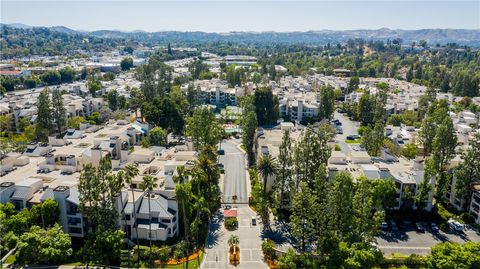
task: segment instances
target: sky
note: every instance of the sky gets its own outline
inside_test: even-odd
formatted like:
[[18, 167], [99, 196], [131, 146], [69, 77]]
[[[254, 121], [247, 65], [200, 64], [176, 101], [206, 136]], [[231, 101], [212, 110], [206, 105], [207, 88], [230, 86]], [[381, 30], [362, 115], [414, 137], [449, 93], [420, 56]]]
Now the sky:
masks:
[[480, 29], [480, 0], [472, 1], [436, 0], [416, 1], [411, 0], [337, 1], [273, 1], [269, 0], [243, 1], [228, 0], [224, 1], [163, 1], [159, 0], [141, 1], [127, 0], [115, 1], [85, 1], [63, 0], [52, 1], [36, 0], [0, 0], [1, 16], [1, 23], [20, 23], [36, 26], [65, 26], [73, 29], [90, 31], [103, 29], [128, 31], [141, 30], [150, 32], [167, 30], [217, 32], [240, 31], [269, 31], [286, 32], [330, 29], [335, 30], [370, 29], [388, 28], [395, 29], [456, 28], [467, 29]]

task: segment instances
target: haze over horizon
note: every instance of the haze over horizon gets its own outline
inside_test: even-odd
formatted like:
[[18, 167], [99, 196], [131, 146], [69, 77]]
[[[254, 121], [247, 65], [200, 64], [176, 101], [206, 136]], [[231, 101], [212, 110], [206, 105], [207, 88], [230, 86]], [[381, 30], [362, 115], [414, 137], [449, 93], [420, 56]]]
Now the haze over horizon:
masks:
[[293, 2], [287, 1], [278, 2], [266, 1], [181, 1], [176, 2], [164, 1], [103, 1], [99, 2], [85, 1], [21, 1], [1, 0], [1, 22], [6, 24], [19, 23], [34, 26], [63, 26], [76, 30], [92, 31], [97, 30], [144, 31], [148, 32], [167, 31], [191, 31], [214, 32], [250, 31], [259, 32], [273, 31], [280, 32], [375, 29], [385, 28], [410, 30], [423, 29], [480, 29], [480, 1], [342, 1], [338, 2], [324, 1]]

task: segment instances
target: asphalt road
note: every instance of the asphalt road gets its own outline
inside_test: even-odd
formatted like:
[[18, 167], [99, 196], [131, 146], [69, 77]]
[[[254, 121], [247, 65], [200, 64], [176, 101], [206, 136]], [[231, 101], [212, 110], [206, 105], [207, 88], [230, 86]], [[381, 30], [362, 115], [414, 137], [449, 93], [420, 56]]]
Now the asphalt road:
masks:
[[335, 111], [334, 114], [334, 119], [338, 119], [342, 124], [343, 134], [338, 134], [335, 136], [336, 142], [340, 147], [342, 152], [346, 154], [348, 156], [349, 154], [352, 150], [350, 146], [346, 143], [345, 143], [347, 135], [352, 135], [357, 134], [358, 136], [358, 131], [359, 123], [357, 122], [351, 121], [346, 114], [342, 114]]
[[[263, 260], [263, 255], [261, 250], [262, 234], [262, 227], [258, 220], [256, 213], [251, 210], [248, 205], [243, 204], [239, 205], [234, 205], [232, 209], [237, 209], [238, 215], [238, 228], [232, 232], [225, 229], [223, 221], [223, 208], [212, 218], [210, 225], [205, 249], [206, 255], [203, 261], [201, 268], [233, 268], [256, 269], [263, 269], [269, 268]], [[228, 238], [234, 234], [239, 236], [240, 262], [236, 267], [229, 263], [228, 248]], [[257, 225], [253, 226], [251, 224], [252, 217], [257, 217]]]
[[220, 155], [219, 161], [224, 165], [225, 172], [223, 188], [222, 193], [222, 203], [234, 203], [233, 197], [236, 195], [237, 196], [236, 203], [248, 203], [248, 199], [246, 179], [246, 169], [245, 156], [243, 152], [237, 148], [238, 144], [238, 140], [226, 140], [221, 144], [221, 148], [225, 151], [225, 155]]

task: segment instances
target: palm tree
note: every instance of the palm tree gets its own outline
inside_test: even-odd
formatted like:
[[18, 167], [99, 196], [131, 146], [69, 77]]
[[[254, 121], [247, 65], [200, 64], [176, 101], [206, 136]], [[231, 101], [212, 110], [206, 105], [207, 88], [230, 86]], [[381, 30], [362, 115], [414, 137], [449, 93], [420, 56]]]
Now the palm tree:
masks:
[[[120, 196], [120, 203], [121, 207], [120, 214], [121, 218], [123, 218], [124, 222], [124, 226], [126, 230], [125, 234], [127, 238], [127, 240], [129, 240], [129, 236], [127, 226], [127, 221], [125, 215], [124, 217], [124, 212], [125, 206], [124, 208], [123, 201], [122, 188], [124, 187], [126, 180], [125, 176], [125, 172], [122, 170], [117, 173], [117, 175], [113, 177], [111, 189], [116, 193], [114, 194]], [[128, 249], [128, 263], [130, 267], [130, 243], [129, 245], [127, 241]], [[128, 204], [128, 200], [127, 198], [127, 202]]]
[[[238, 245], [239, 243], [239, 239], [238, 235], [231, 235], [228, 240], [227, 242], [230, 247], [233, 247]], [[235, 253], [235, 248], [233, 248], [234, 250]]]
[[[210, 212], [208, 205], [204, 197], [202, 197], [200, 193], [195, 198], [195, 203], [193, 206], [194, 210], [196, 211], [196, 215], [194, 220], [191, 224], [190, 226], [192, 231], [194, 231], [195, 235], [195, 240], [196, 244], [199, 244], [199, 236], [200, 228], [204, 222], [204, 220], [208, 219]], [[200, 263], [200, 255], [197, 256], [198, 262], [199, 265]]]
[[205, 194], [203, 195], [210, 204], [209, 207], [210, 211], [214, 212], [218, 204], [219, 193], [218, 186], [219, 170], [215, 162], [210, 155], [210, 158], [208, 153], [202, 153], [198, 159], [196, 163], [196, 170], [200, 173], [204, 174], [206, 180], [200, 181], [200, 191]]
[[184, 166], [178, 166], [177, 169], [177, 174], [173, 178], [177, 184], [176, 189], [176, 197], [177, 201], [181, 206], [182, 218], [184, 229], [184, 240], [187, 245], [186, 248], [187, 257], [186, 266], [188, 269], [188, 253], [189, 231], [189, 227], [187, 217], [187, 205], [191, 196], [191, 186], [188, 182], [189, 173]]
[[149, 220], [149, 245], [150, 251], [149, 255], [150, 259], [150, 264], [152, 263], [151, 258], [152, 251], [151, 236], [151, 212], [150, 195], [152, 190], [158, 186], [157, 182], [156, 184], [157, 178], [156, 178], [152, 176], [148, 175], [143, 177], [143, 182], [142, 182], [140, 187], [141, 187], [143, 191], [147, 191], [148, 200]]
[[263, 192], [265, 198], [266, 192], [267, 180], [269, 176], [271, 176], [275, 175], [276, 171], [276, 160], [269, 155], [265, 155], [260, 158], [258, 163], [257, 168], [260, 174], [262, 175], [263, 179]]
[[[131, 188], [133, 178], [139, 174], [139, 171], [137, 166], [132, 164], [128, 164], [124, 169], [124, 175], [123, 173], [125, 183], [130, 187], [132, 195], [133, 205], [133, 209], [132, 220], [133, 218], [136, 222], [136, 212], [135, 197], [135, 193], [133, 188]], [[139, 254], [140, 248], [138, 236], [138, 227], [135, 226], [135, 222], [133, 225], [135, 228], [136, 234], [137, 254], [138, 256]], [[137, 259], [137, 262], [139, 262], [139, 259]]]

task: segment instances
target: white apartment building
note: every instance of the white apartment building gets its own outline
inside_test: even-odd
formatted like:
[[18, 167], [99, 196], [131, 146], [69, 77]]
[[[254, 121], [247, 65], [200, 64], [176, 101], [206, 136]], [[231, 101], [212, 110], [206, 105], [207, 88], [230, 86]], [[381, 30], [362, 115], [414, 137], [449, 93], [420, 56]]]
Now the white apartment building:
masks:
[[[140, 175], [133, 179], [133, 183], [129, 188], [125, 188], [117, 202], [118, 212], [125, 212], [118, 219], [119, 226], [125, 230], [131, 238], [149, 239], [149, 223], [152, 223], [152, 240], [166, 240], [178, 235], [178, 207], [175, 197], [175, 184], [173, 180], [177, 167], [181, 166], [192, 167], [196, 158], [196, 153], [192, 151], [179, 151], [175, 148], [167, 149], [150, 149], [137, 146], [141, 139], [148, 131], [148, 125], [141, 122], [126, 125], [113, 123], [98, 128], [84, 128], [80, 135], [73, 138], [60, 138], [50, 137], [49, 143], [33, 144], [28, 147], [24, 154], [14, 153], [8, 153], [2, 157], [0, 185], [0, 203], [12, 202], [17, 210], [40, 203], [50, 198], [56, 200], [60, 207], [60, 221], [65, 232], [75, 237], [84, 237], [87, 232], [86, 222], [79, 210], [80, 204], [78, 186], [81, 168], [88, 163], [98, 166], [101, 158], [110, 155], [114, 174], [126, 165], [134, 163], [138, 165]], [[156, 178], [158, 187], [153, 190], [149, 197], [139, 189], [143, 176], [148, 174]], [[149, 219], [148, 202], [150, 197], [151, 219]], [[75, 133], [80, 130], [71, 130]]]
[[480, 224], [480, 184], [476, 184], [472, 186], [473, 190], [473, 192], [471, 202], [469, 209], [469, 211], [475, 218], [475, 222], [478, 224]]
[[[194, 87], [200, 92], [198, 97], [200, 104], [204, 104], [213, 105], [219, 108], [223, 108], [227, 106], [238, 106], [237, 100], [245, 94], [245, 91], [243, 87], [236, 87], [232, 88], [228, 86], [227, 82], [222, 80], [216, 79], [210, 80], [198, 80], [194, 82]], [[185, 93], [188, 89], [188, 85], [184, 85], [182, 89]]]

